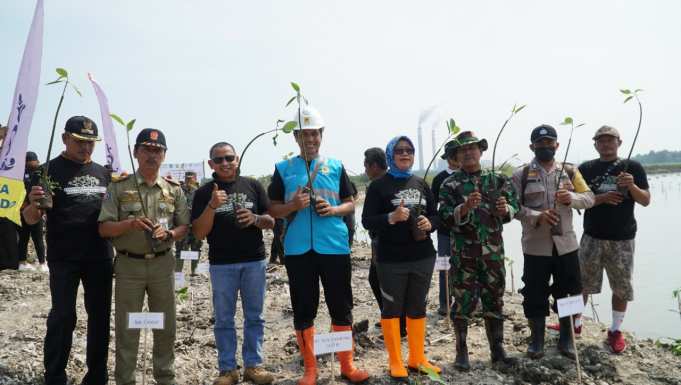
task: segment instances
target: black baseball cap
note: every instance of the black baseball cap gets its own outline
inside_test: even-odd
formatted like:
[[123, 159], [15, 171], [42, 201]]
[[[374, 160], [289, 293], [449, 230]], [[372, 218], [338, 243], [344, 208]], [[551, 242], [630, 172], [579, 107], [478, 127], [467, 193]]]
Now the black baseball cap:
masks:
[[145, 128], [139, 133], [137, 137], [135, 146], [144, 145], [146, 146], [159, 147], [165, 150], [167, 150], [166, 140], [164, 134], [159, 130], [151, 128]]
[[98, 136], [98, 130], [97, 126], [94, 121], [84, 116], [73, 116], [67, 120], [64, 130], [65, 132], [70, 134], [74, 137], [81, 140], [93, 141], [97, 141], [101, 140]]
[[542, 139], [547, 138], [555, 140], [558, 138], [556, 130], [551, 125], [544, 124], [537, 127], [532, 131], [531, 136], [531, 142], [534, 143]]
[[33, 161], [38, 161], [38, 157], [36, 153], [31, 151], [28, 151], [26, 154], [26, 162]]

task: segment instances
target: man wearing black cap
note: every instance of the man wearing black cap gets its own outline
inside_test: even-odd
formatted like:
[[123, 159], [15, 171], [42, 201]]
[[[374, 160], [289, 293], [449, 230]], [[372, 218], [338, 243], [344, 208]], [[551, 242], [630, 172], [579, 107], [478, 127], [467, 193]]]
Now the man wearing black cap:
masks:
[[[570, 164], [561, 164], [554, 161], [555, 154], [559, 146], [556, 130], [548, 125], [541, 125], [532, 131], [530, 149], [534, 152], [535, 156], [531, 163], [516, 170], [513, 175], [512, 182], [520, 200], [521, 207], [514, 217], [522, 223], [522, 244], [524, 256], [523, 274], [522, 279], [525, 285], [521, 291], [524, 297], [523, 306], [525, 315], [528, 319], [531, 331], [531, 340], [527, 353], [530, 358], [540, 358], [544, 353], [545, 317], [549, 315], [549, 294], [556, 299], [582, 293], [578, 253], [579, 246], [573, 227], [572, 209], [587, 209], [594, 205], [594, 196], [577, 168]], [[560, 319], [560, 333], [558, 349], [561, 354], [574, 359], [575, 353], [570, 330], [572, 326], [569, 316]], [[549, 287], [549, 282], [552, 277], [554, 283]], [[553, 309], [557, 312], [555, 301]]]
[[[456, 145], [454, 140], [446, 143], [444, 152], [440, 157], [447, 161], [448, 167], [436, 175], [433, 179], [431, 189], [435, 198], [438, 199], [441, 185], [444, 180], [455, 172], [461, 166], [457, 162], [454, 149]], [[445, 277], [445, 271], [439, 271], [439, 303], [438, 314], [445, 316], [449, 315], [448, 303], [451, 305], [447, 300], [447, 291], [446, 287], [447, 283]], [[445, 228], [438, 228], [437, 233], [438, 257], [451, 257], [451, 253], [449, 231]]]
[[[41, 272], [48, 272], [49, 270], [45, 262], [45, 248], [43, 238], [43, 224], [42, 216], [40, 221], [33, 225], [29, 225], [24, 221], [22, 216], [22, 225], [19, 231], [19, 241], [18, 245], [19, 253], [19, 270], [35, 270], [34, 266], [27, 263], [27, 251], [29, 239], [32, 239], [39, 263], [39, 268]], [[26, 189], [26, 199], [22, 208], [29, 204], [28, 197], [31, 187], [31, 180], [39, 178], [39, 172], [40, 164], [36, 153], [29, 150], [26, 154], [26, 161], [24, 178], [24, 182]]]
[[[72, 337], [76, 322], [76, 303], [78, 286], [82, 282], [85, 293], [85, 308], [88, 315], [86, 363], [88, 370], [81, 384], [108, 384], [107, 362], [109, 341], [109, 323], [111, 306], [112, 272], [111, 245], [97, 233], [97, 219], [111, 174], [102, 166], [90, 160], [95, 142], [99, 140], [96, 123], [84, 116], [75, 116], [67, 120], [62, 138], [66, 150], [40, 169], [47, 170], [53, 194], [53, 207], [46, 212], [47, 222], [47, 257], [49, 270], [52, 305], [47, 321], [47, 332], [44, 345], [45, 381], [46, 385], [63, 385], [67, 383], [66, 367], [72, 344]], [[30, 225], [38, 223], [44, 213], [38, 206], [38, 202], [45, 194], [41, 186], [33, 186], [29, 195], [29, 203], [22, 211], [25, 222]]]
[[165, 138], [160, 130], [146, 128], [137, 135], [134, 153], [139, 166], [136, 173], [110, 184], [99, 217], [99, 232], [103, 237], [111, 238], [117, 252], [115, 269], [116, 281], [115, 305], [116, 353], [115, 379], [117, 385], [134, 385], [139, 342], [139, 329], [128, 329], [128, 313], [142, 311], [145, 293], [148, 297], [149, 312], [164, 312], [163, 329], [154, 330], [153, 365], [154, 378], [159, 385], [175, 385], [174, 356], [174, 343], [176, 333], [174, 279], [175, 259], [171, 252], [173, 242], [184, 238], [188, 230], [189, 216], [186, 199], [178, 182], [160, 177], [159, 171], [167, 149]]
[[[176, 272], [183, 272], [184, 261], [181, 257], [181, 252], [187, 250], [194, 251], [200, 253], [202, 247], [203, 241], [196, 239], [191, 231], [191, 226], [190, 226], [186, 237], [176, 242], [175, 241], [176, 261]], [[196, 172], [192, 171], [186, 171], [184, 182], [181, 186], [186, 198], [189, 212], [191, 213], [194, 196], [199, 187], [197, 180]], [[198, 259], [190, 261], [191, 273], [193, 276], [199, 261]]]

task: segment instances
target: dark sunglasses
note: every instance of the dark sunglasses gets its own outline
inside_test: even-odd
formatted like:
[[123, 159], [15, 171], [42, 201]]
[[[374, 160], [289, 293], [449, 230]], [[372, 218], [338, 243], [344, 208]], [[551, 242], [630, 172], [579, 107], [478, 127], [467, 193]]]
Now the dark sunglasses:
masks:
[[413, 155], [415, 151], [414, 150], [413, 148], [409, 148], [403, 147], [405, 148], [394, 148], [394, 154], [397, 155]]
[[218, 157], [214, 157], [213, 156], [212, 161], [217, 164], [222, 164], [224, 160], [225, 161], [229, 163], [233, 162], [236, 158], [236, 156], [234, 155], [228, 155], [226, 156]]

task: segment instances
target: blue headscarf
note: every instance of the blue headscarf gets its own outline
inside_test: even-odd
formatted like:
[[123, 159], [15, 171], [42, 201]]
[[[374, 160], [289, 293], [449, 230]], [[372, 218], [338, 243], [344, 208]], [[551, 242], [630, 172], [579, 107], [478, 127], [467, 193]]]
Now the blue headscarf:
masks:
[[406, 136], [397, 136], [392, 139], [388, 144], [386, 148], [386, 155], [388, 163], [388, 174], [389, 174], [396, 178], [410, 178], [413, 174], [411, 168], [405, 171], [398, 168], [394, 160], [394, 149], [397, 144], [400, 140], [404, 140], [408, 142], [411, 147], [415, 149], [412, 141]]

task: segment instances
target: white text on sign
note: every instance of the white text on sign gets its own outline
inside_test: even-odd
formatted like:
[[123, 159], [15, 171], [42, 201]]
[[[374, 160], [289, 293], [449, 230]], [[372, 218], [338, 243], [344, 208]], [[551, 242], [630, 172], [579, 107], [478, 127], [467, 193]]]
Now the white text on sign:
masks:
[[148, 312], [138, 312], [134, 313], [128, 313], [128, 329], [164, 329], [164, 313], [160, 312], [156, 313]]
[[315, 334], [314, 339], [314, 345], [315, 355], [327, 354], [327, 353], [347, 351], [352, 350], [352, 331], [344, 331], [342, 332], [336, 332], [324, 334]]
[[584, 311], [584, 304], [582, 295], [577, 295], [569, 297], [562, 298], [557, 300], [557, 304], [559, 317], [566, 317], [571, 315], [580, 314]]
[[197, 251], [183, 250], [182, 252], [181, 250], [180, 258], [184, 260], [198, 260], [199, 258], [199, 252]]
[[437, 271], [448, 271], [450, 268], [449, 257], [447, 256], [439, 256], [436, 258], [435, 269]]

